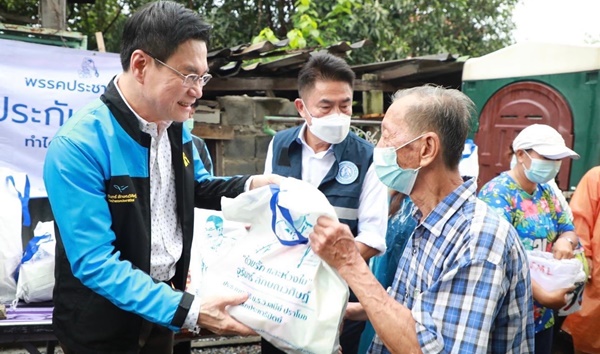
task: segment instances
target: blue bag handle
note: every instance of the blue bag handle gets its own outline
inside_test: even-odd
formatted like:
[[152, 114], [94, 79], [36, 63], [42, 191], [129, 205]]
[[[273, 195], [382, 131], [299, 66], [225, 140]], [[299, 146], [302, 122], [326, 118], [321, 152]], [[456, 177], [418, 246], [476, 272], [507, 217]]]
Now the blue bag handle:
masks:
[[25, 186], [23, 195], [20, 193], [16, 186], [13, 176], [6, 176], [6, 182], [12, 182], [13, 186], [17, 192], [22, 205], [23, 226], [29, 227], [31, 224], [31, 220], [28, 205], [30, 197], [30, 184], [29, 179], [26, 175], [25, 180]]
[[[281, 244], [288, 246], [292, 246], [300, 244], [306, 244], [309, 240], [300, 233], [295, 226], [294, 222], [288, 209], [278, 205], [278, 196], [280, 192], [280, 187], [277, 185], [270, 185], [271, 192], [273, 194], [270, 201], [270, 206], [272, 214], [272, 230], [278, 239]], [[285, 221], [287, 226], [291, 229], [298, 238], [298, 240], [287, 240], [281, 239], [277, 233], [276, 227], [277, 219], [277, 212], [278, 210]]]
[[463, 151], [462, 158], [463, 159], [470, 157], [473, 153], [476, 147], [476, 145], [472, 139], [466, 139], [465, 144], [467, 148], [468, 151], [465, 153], [464, 149]]

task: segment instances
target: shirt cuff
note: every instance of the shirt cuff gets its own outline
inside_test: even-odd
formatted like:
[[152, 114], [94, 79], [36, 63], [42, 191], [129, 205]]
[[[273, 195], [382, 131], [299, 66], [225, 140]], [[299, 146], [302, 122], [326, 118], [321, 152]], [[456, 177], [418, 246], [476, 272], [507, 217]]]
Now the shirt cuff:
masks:
[[370, 247], [379, 251], [379, 256], [385, 253], [387, 247], [386, 246], [385, 237], [383, 237], [379, 234], [375, 232], [364, 231], [359, 233], [355, 240], [355, 241], [360, 242]]
[[200, 326], [197, 324], [199, 316], [200, 310], [200, 300], [199, 296], [195, 296], [193, 301], [191, 305], [182, 327], [187, 329], [196, 334], [200, 332]]
[[255, 176], [250, 176], [246, 181], [244, 185], [244, 192], [246, 192], [250, 190], [250, 186], [252, 181], [254, 177]]

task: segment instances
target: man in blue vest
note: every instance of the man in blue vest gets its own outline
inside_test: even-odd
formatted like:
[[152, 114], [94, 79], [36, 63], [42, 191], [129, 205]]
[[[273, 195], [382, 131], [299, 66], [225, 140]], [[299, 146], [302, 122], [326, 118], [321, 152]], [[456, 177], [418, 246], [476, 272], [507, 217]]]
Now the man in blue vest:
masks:
[[[357, 248], [365, 260], [385, 251], [385, 237], [387, 226], [387, 189], [378, 179], [372, 165], [373, 145], [349, 132], [352, 110], [353, 86], [355, 74], [345, 61], [330, 54], [319, 53], [313, 55], [301, 70], [298, 77], [298, 87], [300, 98], [295, 100], [296, 109], [305, 120], [303, 125], [278, 132], [270, 144], [266, 158], [265, 173], [272, 173], [304, 180], [318, 187], [326, 196], [335, 209], [339, 220], [350, 228], [355, 238]], [[357, 352], [359, 340], [365, 321], [345, 321], [340, 339], [340, 343], [345, 354]], [[262, 353], [271, 353], [280, 352], [263, 339]], [[357, 301], [352, 293], [349, 301]]]

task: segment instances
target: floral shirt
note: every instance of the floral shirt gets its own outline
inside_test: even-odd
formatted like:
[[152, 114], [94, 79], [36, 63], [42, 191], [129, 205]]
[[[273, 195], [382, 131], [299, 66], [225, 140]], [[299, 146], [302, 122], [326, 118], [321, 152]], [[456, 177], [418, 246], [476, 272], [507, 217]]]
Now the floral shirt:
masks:
[[[538, 250], [551, 252], [553, 244], [560, 234], [575, 230], [570, 216], [562, 210], [559, 200], [549, 184], [538, 184], [532, 195], [528, 194], [507, 172], [503, 172], [482, 187], [478, 196], [500, 215], [506, 218], [515, 228], [526, 250]], [[536, 333], [553, 326], [554, 322], [552, 309], [545, 308], [534, 300], [534, 316], [536, 328]]]

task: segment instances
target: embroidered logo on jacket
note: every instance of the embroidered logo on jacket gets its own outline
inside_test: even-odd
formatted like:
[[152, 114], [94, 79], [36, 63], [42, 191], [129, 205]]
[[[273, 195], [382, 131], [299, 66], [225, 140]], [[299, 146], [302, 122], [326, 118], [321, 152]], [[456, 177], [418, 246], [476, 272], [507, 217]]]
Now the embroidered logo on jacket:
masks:
[[124, 193], [130, 186], [126, 185], [113, 184], [107, 194], [107, 198], [109, 203], [134, 203], [137, 199], [137, 193]]
[[113, 185], [115, 189], [117, 189], [120, 193], [124, 193], [122, 192], [130, 186], [125, 185], [123, 186], [121, 186], [117, 185]]

